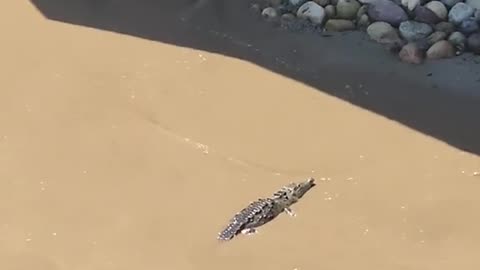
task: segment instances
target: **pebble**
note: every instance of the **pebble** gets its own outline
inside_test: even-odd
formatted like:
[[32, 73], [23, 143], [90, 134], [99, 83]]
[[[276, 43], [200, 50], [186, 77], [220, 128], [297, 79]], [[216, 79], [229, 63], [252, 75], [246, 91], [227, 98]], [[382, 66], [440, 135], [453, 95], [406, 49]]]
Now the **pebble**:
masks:
[[363, 30], [367, 28], [369, 26], [370, 22], [368, 15], [364, 14], [357, 19], [357, 27], [358, 27]]
[[463, 33], [467, 35], [478, 31], [479, 30], [479, 26], [477, 21], [473, 18], [467, 18], [466, 20], [462, 21], [458, 27], [458, 30]]
[[452, 7], [458, 3], [464, 1], [462, 0], [441, 0], [442, 3], [449, 8], [451, 8]]
[[455, 49], [451, 43], [445, 40], [441, 40], [434, 44], [428, 49], [426, 53], [426, 57], [429, 59], [438, 59], [454, 57], [455, 55]]
[[271, 7], [267, 7], [262, 12], [262, 16], [266, 19], [268, 20], [272, 20], [278, 17], [278, 14], [275, 8]]
[[448, 22], [441, 22], [435, 25], [435, 30], [437, 31], [441, 31], [446, 33], [449, 34], [453, 33], [455, 31], [455, 27], [452, 23]]
[[327, 7], [326, 6], [332, 3], [331, 2], [330, 0], [314, 0], [314, 2], [323, 7]]
[[325, 8], [325, 10], [327, 18], [334, 18], [336, 15], [336, 10], [335, 6], [331, 5], [327, 5]]
[[447, 38], [447, 34], [445, 32], [437, 31], [427, 37], [427, 42], [430, 46], [434, 44], [441, 40], [445, 40]]
[[303, 0], [290, 0], [288, 1], [290, 5], [296, 6], [300, 5], [304, 2], [306, 1]]
[[417, 6], [414, 11], [414, 17], [415, 21], [430, 24], [435, 24], [441, 21], [441, 19], [431, 10], [423, 6]]
[[355, 25], [351, 20], [339, 19], [331, 19], [327, 21], [325, 25], [325, 29], [328, 31], [342, 32], [343, 31], [350, 31], [355, 29]]
[[457, 25], [461, 23], [463, 21], [470, 17], [474, 14], [474, 9], [470, 6], [462, 2], [455, 4], [451, 9], [448, 15], [449, 21]]
[[421, 1], [419, 0], [401, 0], [401, 5], [405, 7], [410, 11], [412, 11], [417, 7], [419, 6]]
[[281, 16], [281, 21], [284, 22], [290, 22], [294, 21], [296, 17], [295, 16], [294, 14], [290, 13], [286, 13]]
[[375, 22], [371, 24], [370, 24], [367, 29], [367, 33], [371, 39], [381, 44], [389, 45], [392, 44], [397, 44], [402, 43], [402, 41], [398, 34], [397, 30], [392, 26], [389, 24], [385, 22]]
[[368, 6], [366, 5], [362, 5], [364, 6], [361, 6], [357, 12], [356, 17], [357, 15], [357, 21], [362, 15], [366, 15], [367, 14]]
[[425, 7], [435, 13], [440, 20], [446, 20], [448, 17], [448, 11], [444, 4], [442, 2], [438, 1], [431, 1], [426, 4]]
[[341, 19], [345, 19], [352, 20], [356, 18], [357, 13], [361, 6], [359, 2], [355, 0], [339, 0], [336, 6], [336, 10], [337, 18]]
[[401, 22], [409, 20], [405, 11], [401, 7], [397, 5], [393, 2], [388, 0], [374, 0], [368, 7], [368, 14], [372, 21], [380, 21], [388, 23], [394, 26], [398, 26]]
[[423, 51], [425, 52], [426, 51], [430, 48], [433, 44], [430, 43], [428, 39], [429, 38], [423, 38], [425, 39], [421, 39], [417, 41], [415, 41], [416, 45]]
[[325, 18], [326, 14], [324, 8], [312, 1], [309, 1], [300, 6], [297, 12], [297, 17], [301, 18], [305, 18], [309, 20], [314, 24], [317, 25], [322, 24]]
[[465, 4], [466, 4], [475, 9], [480, 10], [480, 0], [465, 0]]
[[431, 26], [427, 24], [419, 22], [413, 21], [405, 21], [400, 24], [399, 29], [401, 35], [405, 40], [410, 41], [415, 41], [426, 38], [429, 35], [433, 32], [433, 30]]
[[404, 45], [400, 51], [399, 53], [399, 57], [403, 62], [411, 64], [420, 64], [422, 63], [424, 58], [424, 54], [423, 52], [416, 43], [409, 43], [405, 45]]
[[460, 32], [456, 31], [458, 32], [454, 32], [449, 36], [448, 40], [451, 44], [457, 48], [457, 50], [462, 51], [465, 49], [466, 37], [465, 35]]
[[475, 34], [471, 34], [467, 39], [467, 46], [472, 52], [476, 54], [480, 54], [480, 33], [473, 33]]

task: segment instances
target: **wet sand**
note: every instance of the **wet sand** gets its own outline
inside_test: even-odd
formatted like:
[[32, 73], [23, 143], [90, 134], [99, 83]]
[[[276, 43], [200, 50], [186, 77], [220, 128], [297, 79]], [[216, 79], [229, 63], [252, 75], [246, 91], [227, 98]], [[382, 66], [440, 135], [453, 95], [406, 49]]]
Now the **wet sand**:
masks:
[[[406, 126], [247, 61], [214, 53], [48, 20], [31, 3], [16, 1], [2, 18], [2, 83], [0, 145], [0, 268], [20, 270], [123, 269], [362, 269], [478, 269], [477, 251], [480, 240], [480, 202], [478, 198], [480, 158]], [[214, 238], [231, 216], [251, 200], [269, 195], [281, 185], [312, 176], [317, 179], [318, 185], [293, 207], [297, 214], [296, 219], [284, 215], [262, 227], [257, 235], [220, 243]], [[7, 22], [17, 27], [6, 28]]]

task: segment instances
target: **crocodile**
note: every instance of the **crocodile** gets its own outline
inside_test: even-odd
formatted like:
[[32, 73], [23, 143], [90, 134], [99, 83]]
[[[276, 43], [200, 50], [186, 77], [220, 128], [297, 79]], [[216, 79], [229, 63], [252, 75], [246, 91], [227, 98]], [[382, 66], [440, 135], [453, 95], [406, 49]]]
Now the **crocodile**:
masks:
[[298, 183], [291, 183], [282, 187], [278, 190], [270, 197], [257, 199], [256, 201], [251, 202], [248, 206], [237, 212], [226, 227], [218, 234], [217, 239], [223, 241], [228, 241], [240, 234], [249, 235], [257, 233], [257, 228], [271, 221], [279, 215], [284, 212], [290, 216], [295, 218], [296, 214], [290, 207], [297, 202], [301, 198], [313, 187], [316, 185], [314, 178], [310, 178], [305, 181]]

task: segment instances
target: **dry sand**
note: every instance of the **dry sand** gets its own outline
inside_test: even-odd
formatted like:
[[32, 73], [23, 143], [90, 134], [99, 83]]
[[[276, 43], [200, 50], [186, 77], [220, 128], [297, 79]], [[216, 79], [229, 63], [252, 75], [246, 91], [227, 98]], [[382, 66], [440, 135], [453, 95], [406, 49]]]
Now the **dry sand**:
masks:
[[[10, 1], [0, 21], [2, 29], [0, 143], [0, 270], [18, 270], [229, 269], [357, 269], [424, 270], [479, 269], [480, 217], [480, 176], [473, 175], [480, 170], [480, 159], [476, 154], [464, 152], [446, 143], [304, 84], [246, 61], [209, 52], [48, 20], [29, 1]], [[239, 237], [227, 243], [216, 242], [216, 236], [233, 214], [251, 200], [268, 195], [283, 184], [311, 176], [317, 179], [318, 185], [295, 206], [296, 219], [284, 215], [266, 225], [253, 237]]]

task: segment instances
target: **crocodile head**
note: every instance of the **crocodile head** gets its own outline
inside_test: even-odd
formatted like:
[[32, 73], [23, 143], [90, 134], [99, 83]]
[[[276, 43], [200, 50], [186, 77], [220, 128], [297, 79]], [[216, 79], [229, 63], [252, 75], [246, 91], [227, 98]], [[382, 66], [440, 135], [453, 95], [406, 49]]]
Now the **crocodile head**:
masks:
[[295, 203], [301, 198], [312, 188], [316, 185], [315, 182], [314, 178], [310, 178], [306, 180], [306, 181], [298, 183], [290, 183], [290, 184], [283, 187], [281, 189], [274, 193], [273, 197], [279, 200], [285, 201], [286, 203], [291, 204]]

